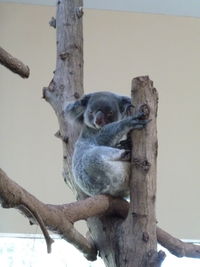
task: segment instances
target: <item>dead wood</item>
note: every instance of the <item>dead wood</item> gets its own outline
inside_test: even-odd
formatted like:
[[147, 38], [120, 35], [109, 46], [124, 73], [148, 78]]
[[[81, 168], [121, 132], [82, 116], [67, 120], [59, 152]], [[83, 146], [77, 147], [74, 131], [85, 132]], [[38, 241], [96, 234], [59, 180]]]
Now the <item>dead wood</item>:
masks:
[[13, 72], [19, 75], [23, 78], [28, 78], [30, 73], [29, 67], [25, 65], [18, 59], [14, 57], [1, 47], [0, 48], [0, 64], [4, 65], [5, 67], [9, 69]]
[[[129, 203], [124, 200], [104, 195], [100, 195], [92, 197], [72, 203], [60, 205], [45, 204], [39, 200], [8, 177], [3, 170], [0, 169], [0, 201], [3, 208], [16, 208], [21, 212], [33, 223], [41, 224], [38, 220], [38, 215], [43, 225], [42, 227], [56, 233], [79, 249], [89, 260], [95, 260], [97, 251], [95, 246], [89, 239], [84, 237], [74, 228], [73, 223], [79, 220], [86, 219], [90, 217], [96, 216], [100, 217], [104, 215], [109, 216], [115, 215], [124, 218], [127, 216], [129, 209]], [[158, 242], [173, 254], [179, 257], [184, 257], [182, 256], [200, 258], [200, 246], [189, 243], [185, 243], [178, 239], [170, 235], [159, 227], [157, 227], [156, 231]], [[52, 240], [49, 236], [47, 239], [47, 246], [49, 251], [52, 241]]]

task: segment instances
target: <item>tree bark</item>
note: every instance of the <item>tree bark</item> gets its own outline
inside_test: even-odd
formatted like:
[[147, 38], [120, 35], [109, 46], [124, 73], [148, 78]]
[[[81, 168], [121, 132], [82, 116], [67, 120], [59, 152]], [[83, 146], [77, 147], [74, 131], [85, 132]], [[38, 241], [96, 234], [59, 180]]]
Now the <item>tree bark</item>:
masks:
[[[83, 48], [82, 25], [82, 15], [81, 8], [83, 4], [81, 0], [70, 0], [66, 1], [58, 1], [57, 8], [56, 22], [57, 34], [57, 62], [54, 77], [48, 88], [44, 88], [44, 97], [53, 107], [57, 115], [60, 127], [57, 136], [63, 140], [64, 162], [64, 175], [66, 182], [76, 189], [79, 198], [85, 198], [74, 184], [71, 169], [71, 161], [74, 148], [74, 144], [79, 134], [79, 129], [75, 129], [70, 127], [65, 117], [65, 107], [68, 101], [78, 98], [83, 94]], [[135, 220], [132, 215], [128, 215], [127, 219], [124, 223], [123, 219], [115, 216], [102, 216], [101, 218], [95, 217], [89, 218], [87, 222], [90, 233], [106, 265], [110, 267], [125, 266], [130, 266], [133, 257], [138, 258], [137, 253], [133, 254], [132, 251], [142, 251], [143, 261], [139, 260], [139, 265], [131, 265], [134, 266], [143, 266], [146, 264], [147, 254], [152, 249], [155, 253], [156, 247], [156, 231], [153, 204], [149, 199], [149, 192], [144, 188], [143, 192], [139, 185], [137, 188], [144, 193], [140, 196], [138, 193], [138, 201], [147, 201], [143, 207], [140, 203], [136, 211], [134, 206], [135, 213], [144, 215], [146, 218], [142, 220]], [[142, 170], [145, 174], [144, 177], [137, 170], [138, 182], [141, 178], [143, 182], [142, 186], [148, 187], [153, 182], [146, 178], [154, 168], [154, 162], [151, 162], [152, 166], [150, 172]], [[146, 140], [145, 136], [146, 130], [141, 130], [139, 134], [144, 133], [140, 143], [146, 149], [151, 147], [146, 147]], [[140, 229], [140, 234], [144, 237], [139, 241], [139, 237], [136, 238], [135, 233], [136, 229]], [[145, 150], [140, 160], [145, 162], [148, 152]], [[153, 106], [154, 110], [151, 110], [152, 118], [156, 115], [152, 113], [157, 109]], [[133, 233], [133, 237], [129, 240], [129, 233]], [[151, 122], [152, 126], [146, 126], [152, 128], [156, 125], [152, 123], [156, 120]], [[132, 244], [136, 241], [139, 242], [137, 246]], [[134, 205], [131, 196], [131, 207]], [[124, 248], [127, 246], [130, 248], [128, 251]], [[154, 188], [151, 193], [155, 196]], [[140, 250], [141, 245], [146, 249]], [[135, 224], [135, 231], [131, 230]], [[143, 95], [142, 89], [139, 94]], [[148, 102], [147, 98], [142, 99]], [[137, 150], [141, 149], [137, 145]], [[138, 208], [143, 208], [139, 212]], [[148, 242], [143, 240], [148, 238]], [[137, 190], [133, 188], [134, 193]], [[150, 207], [150, 202], [153, 205]], [[149, 254], [148, 259], [151, 258]]]
[[124, 258], [120, 258], [119, 266], [124, 266], [128, 267], [135, 266], [141, 267], [152, 266], [159, 266], [161, 263], [161, 254], [157, 253], [156, 221], [155, 212], [156, 188], [156, 169], [157, 147], [157, 135], [156, 124], [157, 110], [158, 96], [157, 92], [148, 76], [133, 78], [132, 85], [132, 100], [137, 112], [144, 112], [144, 118], [151, 120], [143, 130], [134, 130], [132, 133], [132, 173], [130, 183], [130, 207], [128, 216], [123, 225], [123, 233], [121, 241], [122, 242], [120, 254], [124, 255]]
[[[129, 203], [125, 200], [104, 195], [100, 195], [92, 197], [79, 201], [73, 203], [58, 205], [47, 204], [43, 203], [35, 197], [13, 181], [0, 169], [0, 202], [3, 208], [15, 208], [22, 212], [30, 221], [31, 223], [38, 223], [43, 231], [46, 240], [48, 252], [51, 252], [51, 245], [53, 241], [48, 234], [46, 228], [62, 236], [62, 238], [69, 242], [79, 249], [85, 256], [88, 260], [95, 260], [97, 251], [91, 239], [84, 238], [81, 234], [76, 231], [73, 225], [76, 221], [86, 219], [90, 217], [98, 216], [98, 217], [115, 215], [122, 219], [126, 219], [129, 209]], [[157, 241], [166, 248], [173, 254], [178, 257], [183, 257], [183, 256], [195, 258], [200, 258], [200, 246], [189, 243], [185, 243], [169, 234], [157, 226]]]
[[144, 111], [144, 119], [149, 117], [151, 121], [147, 125], [145, 129], [133, 131], [132, 136], [133, 147], [132, 152], [132, 177], [130, 183], [130, 188], [131, 192], [130, 199], [130, 207], [128, 215], [124, 222], [120, 218], [114, 217], [89, 218], [88, 223], [91, 233], [100, 252], [100, 254], [107, 266], [118, 267], [148, 267], [150, 266], [155, 267], [160, 266], [165, 256], [162, 252], [157, 253], [157, 244], [156, 225], [155, 210], [156, 188], [156, 168], [157, 146], [156, 124], [158, 96], [155, 88], [153, 88], [153, 84], [148, 77], [140, 77], [133, 79], [132, 90], [133, 103], [137, 111]]
[[75, 187], [77, 192], [78, 190], [74, 183], [71, 168], [72, 157], [74, 149], [74, 145], [80, 133], [80, 129], [69, 124], [65, 116], [65, 108], [68, 102], [75, 100], [82, 96], [83, 92], [83, 35], [82, 16], [80, 10], [82, 10], [83, 4], [83, 0], [72, 0], [62, 1], [58, 0], [57, 5], [56, 23], [57, 41], [57, 54], [56, 69], [54, 73], [54, 76], [48, 87], [43, 88], [43, 96], [52, 106], [57, 116], [59, 124], [59, 132], [55, 135], [63, 140], [63, 175], [66, 182], [73, 190]]
[[15, 58], [5, 50], [1, 47], [0, 48], [0, 63], [9, 69], [13, 72], [19, 75], [23, 78], [28, 78], [30, 73], [29, 67], [25, 65], [19, 59]]

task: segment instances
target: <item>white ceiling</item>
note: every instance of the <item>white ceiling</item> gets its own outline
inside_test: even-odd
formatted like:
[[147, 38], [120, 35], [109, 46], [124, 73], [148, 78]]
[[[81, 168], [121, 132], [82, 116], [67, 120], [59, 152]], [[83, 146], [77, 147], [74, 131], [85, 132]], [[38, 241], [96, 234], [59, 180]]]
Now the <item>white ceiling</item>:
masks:
[[[200, 17], [200, 0], [84, 0], [84, 8], [101, 9], [116, 10], [125, 11], [142, 12], [146, 13], [163, 14], [181, 16]], [[56, 0], [12, 0], [14, 1], [8, 0], [0, 0], [0, 2], [14, 2], [30, 4], [47, 5], [55, 5]]]

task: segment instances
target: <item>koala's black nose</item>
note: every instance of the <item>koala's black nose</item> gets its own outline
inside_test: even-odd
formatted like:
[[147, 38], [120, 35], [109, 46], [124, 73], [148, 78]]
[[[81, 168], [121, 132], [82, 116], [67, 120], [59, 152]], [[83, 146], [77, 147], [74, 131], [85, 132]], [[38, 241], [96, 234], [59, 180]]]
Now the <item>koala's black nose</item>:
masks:
[[105, 115], [100, 109], [95, 115], [95, 124], [101, 127], [105, 125], [106, 124], [106, 120]]

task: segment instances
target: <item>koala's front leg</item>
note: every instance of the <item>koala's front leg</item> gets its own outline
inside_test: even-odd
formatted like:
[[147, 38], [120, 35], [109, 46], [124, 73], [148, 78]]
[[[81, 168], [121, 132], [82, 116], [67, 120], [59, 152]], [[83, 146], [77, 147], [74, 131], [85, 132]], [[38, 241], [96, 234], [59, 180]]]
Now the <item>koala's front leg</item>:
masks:
[[136, 129], [143, 129], [149, 121], [150, 120], [145, 120], [139, 119], [144, 115], [141, 113], [139, 113], [134, 116], [130, 117], [129, 117], [120, 121], [114, 122], [106, 125], [102, 128], [98, 138], [98, 143], [101, 144], [111, 146], [116, 146], [116, 144], [118, 144], [124, 135], [127, 135], [129, 131]]

